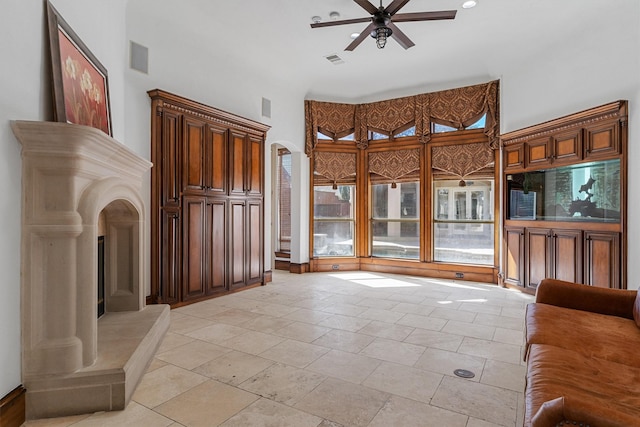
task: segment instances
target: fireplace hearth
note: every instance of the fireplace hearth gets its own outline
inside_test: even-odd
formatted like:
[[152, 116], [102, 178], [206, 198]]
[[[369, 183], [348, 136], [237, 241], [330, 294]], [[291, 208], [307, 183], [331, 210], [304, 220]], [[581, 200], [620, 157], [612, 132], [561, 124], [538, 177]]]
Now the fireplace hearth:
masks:
[[[126, 406], [168, 328], [169, 322], [169, 306], [144, 306], [148, 276], [145, 271], [145, 206], [142, 196], [142, 182], [152, 165], [98, 129], [63, 123], [14, 121], [11, 126], [22, 147], [22, 284], [22, 379], [27, 392], [27, 418], [32, 419], [122, 409]], [[104, 313], [99, 319], [98, 288], [99, 251], [103, 254]], [[98, 236], [105, 236], [102, 250], [97, 246]]]

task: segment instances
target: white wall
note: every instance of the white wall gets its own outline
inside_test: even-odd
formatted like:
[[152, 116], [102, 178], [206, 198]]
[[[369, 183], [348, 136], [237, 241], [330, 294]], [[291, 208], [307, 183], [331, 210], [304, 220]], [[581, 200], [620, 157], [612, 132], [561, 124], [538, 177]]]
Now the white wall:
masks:
[[[265, 157], [265, 269], [272, 269], [271, 230], [271, 144], [278, 143], [286, 146], [294, 153], [304, 153], [304, 90], [297, 82], [285, 81], [266, 77], [269, 73], [261, 69], [261, 63], [252, 63], [251, 58], [221, 56], [215, 44], [233, 42], [229, 37], [222, 37], [217, 41], [202, 37], [199, 32], [211, 27], [209, 23], [201, 25], [193, 23], [179, 31], [174, 31], [173, 17], [177, 14], [183, 15], [189, 13], [183, 9], [189, 6], [176, 2], [164, 2], [160, 5], [150, 0], [130, 1], [127, 10], [127, 39], [147, 47], [149, 51], [149, 75], [131, 70], [127, 70], [126, 138], [141, 155], [150, 158], [149, 148], [150, 132], [150, 102], [146, 91], [157, 88], [272, 126], [267, 135]], [[301, 204], [294, 204], [292, 215], [299, 217], [309, 211], [296, 212], [299, 206], [308, 206], [308, 186], [301, 190], [300, 185], [308, 180], [308, 160], [305, 155], [301, 160], [299, 173], [306, 175], [294, 180], [302, 197]], [[271, 100], [271, 118], [262, 117], [262, 97]], [[308, 224], [302, 223], [297, 230], [297, 236], [308, 236]], [[197, 20], [197, 11], [190, 15]]]
[[[0, 81], [0, 184], [0, 214], [2, 218], [0, 248], [0, 269], [2, 276], [0, 283], [0, 375], [0, 398], [21, 384], [20, 339], [20, 234], [21, 212], [21, 167], [20, 146], [10, 129], [10, 120], [51, 120], [53, 116], [50, 79], [49, 50], [43, 1], [37, 0], [5, 0], [0, 17], [0, 53], [4, 59], [2, 77]], [[126, 56], [124, 49], [124, 24], [125, 0], [104, 2], [99, 0], [86, 0], [81, 2], [70, 0], [53, 0], [54, 6], [107, 69], [110, 85], [114, 135], [120, 139], [124, 136], [124, 76], [123, 72]]]
[[510, 67], [503, 68], [501, 82], [501, 132], [504, 133], [621, 99], [629, 100], [629, 124], [628, 217], [628, 289], [638, 289], [640, 282], [640, 241], [633, 236], [640, 236], [640, 226], [636, 220], [640, 214], [640, 194], [634, 190], [640, 187], [640, 3], [635, 2], [630, 9], [610, 7], [605, 13], [614, 16], [617, 26], [591, 26], [585, 23], [585, 30], [581, 37], [555, 47], [553, 51], [544, 52], [545, 56], [533, 58], [528, 62], [514, 64]]
[[[128, 5], [126, 0], [54, 0], [54, 5], [109, 71], [114, 137], [149, 159], [149, 139], [150, 105], [146, 90], [160, 88], [271, 125], [268, 144], [278, 142], [292, 149], [298, 186], [293, 195], [298, 243], [294, 245], [293, 262], [305, 262], [308, 258], [308, 227], [309, 197], [308, 192], [309, 162], [303, 151], [304, 141], [303, 98], [312, 88], [301, 87], [299, 82], [281, 81], [266, 78], [260, 64], [248, 62], [242, 56], [217, 58], [215, 45], [205, 44], [195, 28], [191, 33], [176, 33], [169, 22], [173, 17], [171, 7], [182, 8], [180, 1], [160, 7], [151, 0], [137, 0]], [[581, 38], [525, 61], [512, 64], [506, 51], [486, 79], [502, 78], [502, 132], [509, 131], [618, 99], [630, 100], [629, 155], [629, 219], [640, 215], [640, 197], [634, 190], [640, 187], [640, 91], [639, 83], [640, 7], [634, 3], [633, 10], [611, 7], [606, 13], [618, 13], [616, 26], [601, 27], [585, 24], [585, 31]], [[0, 52], [5, 59], [0, 88], [0, 207], [1, 218], [0, 272], [0, 397], [20, 384], [20, 245], [21, 165], [20, 148], [10, 129], [9, 119], [48, 120], [52, 119], [48, 61], [43, 4], [41, 0], [4, 0], [0, 22]], [[640, 235], [640, 224], [629, 220], [629, 288], [638, 288], [640, 277], [640, 241], [631, 237]], [[149, 48], [150, 72], [146, 75], [128, 69], [128, 40], [135, 41]], [[270, 180], [266, 180], [265, 226], [271, 226]], [[261, 116], [261, 97], [272, 100], [272, 117], [269, 121]], [[271, 150], [268, 145], [265, 149], [265, 161], [268, 166]], [[271, 253], [265, 260], [269, 269]], [[229, 42], [229, 38], [222, 37], [221, 42]], [[265, 176], [271, 176], [270, 165]]]

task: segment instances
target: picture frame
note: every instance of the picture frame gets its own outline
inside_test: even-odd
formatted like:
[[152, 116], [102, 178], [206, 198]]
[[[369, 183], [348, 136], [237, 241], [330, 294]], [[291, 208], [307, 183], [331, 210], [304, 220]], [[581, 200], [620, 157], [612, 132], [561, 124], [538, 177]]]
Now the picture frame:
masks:
[[112, 137], [112, 128], [107, 71], [48, 0], [47, 3], [47, 14], [50, 50], [52, 69], [52, 80], [54, 104], [54, 116], [56, 121], [90, 126], [101, 130]]

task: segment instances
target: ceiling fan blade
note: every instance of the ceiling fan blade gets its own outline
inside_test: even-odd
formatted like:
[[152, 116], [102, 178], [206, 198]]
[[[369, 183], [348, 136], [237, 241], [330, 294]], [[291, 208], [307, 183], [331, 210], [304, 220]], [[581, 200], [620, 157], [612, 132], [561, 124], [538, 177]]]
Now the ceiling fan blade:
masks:
[[368, 12], [372, 14], [376, 13], [379, 9], [376, 7], [367, 0], [354, 0], [354, 1]]
[[392, 31], [391, 37], [395, 39], [405, 50], [415, 45], [396, 25], [391, 22], [387, 25]]
[[455, 10], [451, 10], [447, 11], [421, 12], [413, 13], [409, 13], [397, 14], [393, 17], [393, 21], [397, 23], [400, 22], [423, 21], [434, 20], [439, 20], [454, 19], [456, 15], [457, 11]]
[[375, 24], [372, 22], [361, 32], [359, 36], [350, 43], [345, 49], [345, 51], [352, 51], [368, 36], [369, 36], [372, 30], [375, 29]]
[[410, 0], [393, 0], [385, 9], [386, 12], [393, 16], [399, 10]]
[[371, 21], [371, 17], [364, 18], [359, 18], [336, 21], [332, 21], [315, 23], [310, 24], [311, 28], [315, 28], [333, 26], [344, 25], [348, 24], [368, 22]]

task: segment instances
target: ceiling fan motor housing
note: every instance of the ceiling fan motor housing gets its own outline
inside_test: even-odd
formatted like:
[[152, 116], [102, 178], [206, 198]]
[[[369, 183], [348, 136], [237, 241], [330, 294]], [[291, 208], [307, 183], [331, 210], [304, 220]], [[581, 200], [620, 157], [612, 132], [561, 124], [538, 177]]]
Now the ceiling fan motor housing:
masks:
[[370, 32], [371, 37], [376, 38], [379, 30], [384, 29], [387, 37], [391, 36], [392, 30], [386, 26], [391, 22], [391, 15], [382, 8], [372, 16], [372, 21], [376, 27]]

